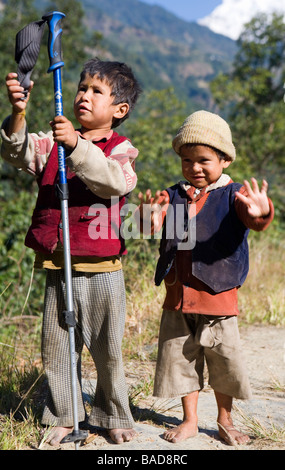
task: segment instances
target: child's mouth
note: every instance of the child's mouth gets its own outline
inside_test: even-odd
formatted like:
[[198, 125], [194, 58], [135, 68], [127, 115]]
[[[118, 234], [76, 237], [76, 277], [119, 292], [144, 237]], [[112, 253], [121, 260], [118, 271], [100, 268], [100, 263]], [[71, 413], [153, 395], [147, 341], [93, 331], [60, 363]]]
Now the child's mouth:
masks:
[[90, 112], [90, 110], [84, 105], [80, 105], [78, 109], [79, 109], [79, 112]]

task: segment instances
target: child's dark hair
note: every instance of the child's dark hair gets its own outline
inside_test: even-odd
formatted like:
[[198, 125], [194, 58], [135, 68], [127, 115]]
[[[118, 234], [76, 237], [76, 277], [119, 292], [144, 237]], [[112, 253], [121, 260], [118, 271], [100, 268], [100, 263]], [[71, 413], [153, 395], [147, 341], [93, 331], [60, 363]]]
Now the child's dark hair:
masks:
[[87, 73], [92, 77], [96, 75], [100, 81], [105, 80], [112, 89], [111, 96], [114, 96], [114, 105], [121, 103], [128, 103], [129, 107], [129, 111], [123, 118], [114, 120], [112, 128], [118, 127], [124, 120], [128, 118], [135, 105], [136, 102], [142, 90], [130, 67], [123, 63], [115, 61], [103, 61], [98, 58], [94, 58], [86, 62], [80, 76], [80, 81], [84, 80]]

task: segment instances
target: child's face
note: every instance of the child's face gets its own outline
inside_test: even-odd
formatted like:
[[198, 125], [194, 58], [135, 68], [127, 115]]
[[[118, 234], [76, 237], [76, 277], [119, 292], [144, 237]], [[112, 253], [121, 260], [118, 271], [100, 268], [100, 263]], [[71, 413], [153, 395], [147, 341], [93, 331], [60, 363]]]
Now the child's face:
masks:
[[124, 103], [116, 105], [113, 104], [114, 96], [111, 96], [111, 87], [104, 81], [99, 80], [96, 75], [92, 77], [87, 73], [85, 77], [79, 84], [78, 89], [74, 102], [74, 111], [76, 119], [81, 125], [83, 129], [90, 130], [104, 130], [108, 131], [112, 126], [113, 119], [123, 117], [128, 110], [128, 105]]
[[222, 159], [220, 160], [217, 154], [212, 148], [202, 145], [197, 145], [191, 146], [183, 145], [180, 150], [180, 154], [182, 163], [182, 172], [184, 177], [194, 186], [198, 188], [202, 188], [218, 180], [222, 173], [224, 168], [226, 168], [230, 165], [231, 161]]

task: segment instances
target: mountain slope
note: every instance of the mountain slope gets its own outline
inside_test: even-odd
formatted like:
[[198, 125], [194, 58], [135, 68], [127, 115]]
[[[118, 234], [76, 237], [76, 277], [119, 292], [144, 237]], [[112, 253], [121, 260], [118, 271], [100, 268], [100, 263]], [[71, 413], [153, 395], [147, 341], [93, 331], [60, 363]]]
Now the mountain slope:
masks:
[[195, 39], [195, 45], [198, 49], [203, 48], [212, 52], [220, 49], [221, 55], [226, 56], [233, 51], [235, 42], [227, 37], [214, 33], [209, 29], [194, 22], [190, 22], [184, 21], [160, 6], [150, 5], [138, 0], [121, 0], [119, 4], [116, 0], [80, 0], [88, 16], [89, 20], [95, 19], [95, 13], [99, 10], [114, 20], [118, 21], [124, 25], [142, 29], [163, 38], [170, 38], [178, 42], [184, 42], [192, 45]]
[[149, 5], [137, 0], [107, 0], [81, 0], [85, 13], [87, 28], [101, 32], [104, 38], [103, 45], [111, 57], [126, 61], [133, 66], [145, 88], [164, 88], [171, 85], [182, 99], [188, 100], [196, 106], [210, 106], [211, 99], [209, 91], [209, 82], [215, 77], [218, 72], [227, 71], [230, 66], [236, 47], [235, 42], [224, 36], [214, 33], [207, 28], [194, 23], [181, 20], [161, 7]]

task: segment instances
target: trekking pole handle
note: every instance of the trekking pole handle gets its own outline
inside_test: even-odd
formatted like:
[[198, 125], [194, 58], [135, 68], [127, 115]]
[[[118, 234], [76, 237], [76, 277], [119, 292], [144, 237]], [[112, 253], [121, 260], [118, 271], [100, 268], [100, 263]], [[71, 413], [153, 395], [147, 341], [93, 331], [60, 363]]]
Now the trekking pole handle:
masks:
[[52, 72], [57, 69], [63, 66], [64, 62], [62, 61], [61, 52], [61, 37], [62, 33], [61, 22], [62, 18], [66, 16], [62, 13], [57, 11], [52, 12], [48, 13], [41, 18], [48, 23], [49, 30], [48, 45], [48, 49], [50, 64], [48, 71], [48, 73]]
[[[48, 23], [49, 30], [48, 51], [50, 66], [47, 72], [49, 73], [53, 72], [54, 90], [55, 112], [56, 116], [63, 115], [62, 84], [61, 77], [61, 67], [63, 67], [64, 63], [61, 59], [61, 34], [62, 36], [61, 19], [66, 16], [63, 13], [56, 11], [45, 14], [42, 19]], [[59, 182], [60, 187], [58, 193], [61, 199], [68, 199], [67, 182], [65, 164], [65, 150], [62, 145], [58, 145]]]

